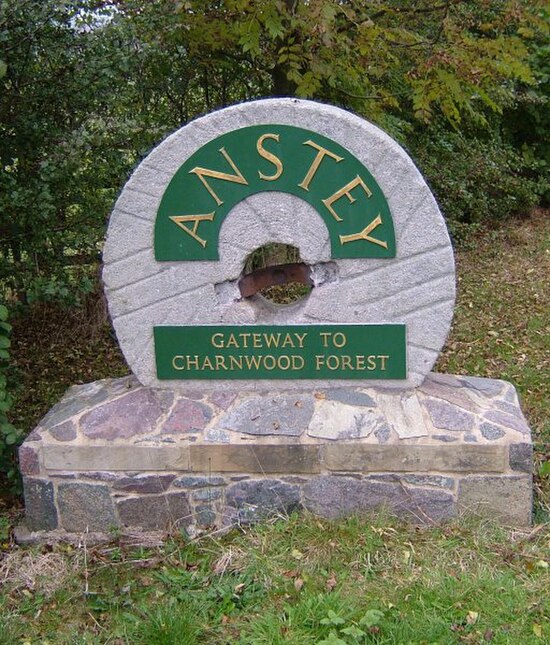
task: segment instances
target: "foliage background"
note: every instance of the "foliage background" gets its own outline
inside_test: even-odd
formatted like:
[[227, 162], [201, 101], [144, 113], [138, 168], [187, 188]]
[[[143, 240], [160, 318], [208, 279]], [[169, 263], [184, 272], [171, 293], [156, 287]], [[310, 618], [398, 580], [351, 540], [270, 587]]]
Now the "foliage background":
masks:
[[[0, 0], [0, 297], [15, 318], [37, 316], [32, 303], [61, 303], [72, 310], [85, 305], [96, 291], [102, 242], [111, 206], [134, 166], [166, 135], [198, 115], [235, 102], [268, 96], [290, 95], [324, 101], [349, 109], [378, 124], [408, 149], [435, 192], [456, 242], [467, 245], [478, 228], [523, 215], [536, 204], [548, 205], [550, 147], [548, 137], [549, 8], [546, 0], [372, 0], [149, 0]], [[1, 473], [13, 469], [14, 448], [8, 450], [9, 465], [0, 465]], [[2, 414], [8, 413], [9, 398], [4, 399]], [[7, 370], [16, 386], [17, 370]]]

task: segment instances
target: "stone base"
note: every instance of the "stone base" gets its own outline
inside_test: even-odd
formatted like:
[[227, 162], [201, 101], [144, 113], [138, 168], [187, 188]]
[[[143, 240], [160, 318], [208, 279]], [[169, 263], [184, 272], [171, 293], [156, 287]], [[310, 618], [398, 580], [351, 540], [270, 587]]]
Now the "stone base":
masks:
[[143, 387], [131, 376], [72, 387], [19, 448], [26, 503], [25, 535], [42, 541], [65, 534], [152, 531], [185, 529], [189, 534], [253, 521], [270, 514], [285, 514], [302, 508], [329, 519], [381, 509], [415, 523], [441, 522], [467, 512], [514, 525], [530, 525], [532, 504], [532, 441], [513, 386], [503, 381], [432, 373], [419, 389], [399, 392], [349, 387], [303, 391], [253, 393], [236, 391], [175, 393]]

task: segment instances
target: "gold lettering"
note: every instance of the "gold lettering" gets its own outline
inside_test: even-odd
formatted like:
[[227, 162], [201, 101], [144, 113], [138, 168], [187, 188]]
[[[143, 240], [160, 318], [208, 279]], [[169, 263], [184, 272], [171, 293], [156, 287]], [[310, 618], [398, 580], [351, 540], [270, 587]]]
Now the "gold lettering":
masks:
[[339, 365], [339, 360], [338, 356], [334, 355], [330, 355], [326, 357], [326, 364], [327, 368], [331, 370], [335, 370], [338, 369]]
[[328, 347], [328, 339], [331, 335], [331, 332], [320, 332], [320, 335], [322, 339], [323, 347]]
[[[224, 338], [222, 333], [216, 333], [212, 335], [211, 340], [212, 345], [216, 348], [223, 348], [224, 346]], [[215, 340], [218, 336], [220, 340]]]
[[267, 347], [269, 348], [272, 346], [276, 348], [280, 345], [279, 344], [281, 334], [279, 333], [275, 334], [271, 333], [272, 334], [264, 334], [264, 339]]
[[318, 371], [319, 370], [323, 367], [325, 360], [325, 356], [323, 355], [316, 355], [315, 357], [316, 365], [315, 369]]
[[376, 356], [370, 354], [367, 358], [367, 370], [371, 371], [376, 369]]
[[192, 366], [193, 367], [198, 370], [199, 370], [199, 356], [197, 355], [196, 354], [192, 360], [191, 356], [187, 355], [187, 370], [190, 370]]
[[[207, 246], [207, 241], [200, 237], [197, 233], [198, 226], [201, 221], [213, 221], [216, 212], [213, 212], [208, 214], [173, 216], [169, 217], [173, 222], [198, 242], [204, 248]], [[193, 228], [191, 229], [184, 224], [186, 222], [194, 222]]]
[[354, 241], [363, 240], [374, 243], [387, 249], [388, 245], [386, 241], [379, 240], [370, 236], [370, 233], [383, 222], [379, 213], [376, 218], [366, 227], [361, 231], [359, 233], [347, 235], [340, 235], [340, 241], [342, 245]]
[[[289, 356], [287, 355], [281, 355], [278, 359], [277, 364], [279, 369], [283, 370], [287, 370], [289, 369], [291, 364], [291, 360]], [[285, 365], [283, 365], [283, 360], [285, 361]]]
[[225, 345], [225, 347], [232, 347], [239, 348], [239, 346], [236, 338], [234, 334], [230, 334], [228, 339]]
[[[263, 357], [263, 361], [264, 367], [267, 370], [273, 370], [276, 366], [276, 361], [273, 355], [267, 355]], [[272, 366], [268, 366], [268, 359], [270, 359], [270, 365]]]
[[389, 355], [379, 355], [378, 358], [380, 359], [381, 365], [380, 369], [383, 371], [387, 370], [386, 369], [386, 360], [390, 359], [389, 358]]
[[343, 160], [343, 158], [333, 153], [312, 141], [308, 140], [302, 144], [304, 145], [308, 145], [318, 150], [318, 152], [303, 181], [297, 185], [307, 191], [309, 190], [309, 186], [321, 163], [325, 156], [327, 155], [334, 159], [337, 163]]
[[335, 211], [332, 207], [332, 204], [337, 201], [342, 197], [346, 195], [350, 203], [354, 203], [356, 201], [355, 197], [351, 194], [351, 191], [358, 186], [361, 186], [369, 199], [372, 195], [372, 193], [358, 174], [355, 178], [328, 198], [321, 201], [333, 216], [339, 223], [342, 219]]
[[215, 355], [215, 369], [219, 371], [219, 370], [224, 369], [222, 370], [227, 370], [227, 368], [225, 362], [225, 357], [222, 355]]
[[[340, 348], [346, 345], [347, 341], [346, 337], [343, 333], [339, 332], [335, 332], [332, 339], [333, 343], [336, 348]], [[338, 336], [338, 341], [337, 339]]]
[[219, 198], [205, 178], [205, 177], [209, 177], [221, 180], [244, 185], [248, 185], [247, 181], [238, 169], [226, 150], [222, 147], [219, 151], [224, 157], [235, 173], [234, 175], [201, 167], [194, 167], [189, 173], [196, 174], [210, 194], [215, 200], [218, 206], [222, 205], [223, 201]]
[[359, 370], [364, 370], [365, 368], [365, 356], [363, 355], [356, 355], [356, 369]]
[[253, 356], [244, 356], [244, 359], [246, 363], [247, 369], [259, 369], [261, 361], [260, 357], [252, 355]]
[[230, 364], [230, 369], [232, 370], [236, 368], [242, 370], [243, 368], [243, 357], [241, 356], [238, 357], [230, 355], [228, 358], [229, 358]]
[[282, 348], [287, 348], [285, 347], [289, 346], [293, 348], [295, 347], [294, 341], [290, 333], [286, 333], [284, 337], [283, 341], [281, 345]]
[[257, 349], [262, 347], [261, 334], [259, 333], [253, 333], [252, 335], [253, 347]]
[[239, 335], [242, 340], [242, 345], [244, 348], [248, 348], [248, 339], [251, 335], [251, 333], [241, 333]]
[[306, 332], [302, 334], [294, 333], [294, 335], [296, 338], [299, 344], [299, 347], [302, 348], [304, 347], [303, 342], [304, 344], [304, 341], [307, 336], [307, 332]]
[[209, 370], [214, 370], [214, 367], [212, 363], [210, 358], [207, 356], [205, 356], [203, 361], [202, 370], [204, 370], [207, 366]]
[[348, 369], [353, 371], [354, 369], [351, 363], [351, 356], [347, 355], [342, 355], [341, 359], [342, 361], [342, 370]]
[[276, 168], [276, 172], [272, 175], [266, 175], [259, 171], [258, 172], [260, 179], [267, 181], [273, 181], [279, 178], [283, 171], [283, 165], [280, 159], [276, 156], [263, 148], [263, 143], [265, 139], [273, 139], [279, 143], [279, 135], [268, 133], [261, 136], [257, 141], [257, 150], [260, 156], [271, 162]]
[[176, 361], [184, 361], [185, 356], [181, 355], [175, 355], [172, 360], [172, 365], [173, 369], [180, 371], [185, 369], [184, 365], [177, 366]]
[[298, 371], [302, 369], [303, 369], [304, 365], [305, 365], [305, 361], [303, 357], [298, 355], [292, 355], [292, 370], [296, 370]]

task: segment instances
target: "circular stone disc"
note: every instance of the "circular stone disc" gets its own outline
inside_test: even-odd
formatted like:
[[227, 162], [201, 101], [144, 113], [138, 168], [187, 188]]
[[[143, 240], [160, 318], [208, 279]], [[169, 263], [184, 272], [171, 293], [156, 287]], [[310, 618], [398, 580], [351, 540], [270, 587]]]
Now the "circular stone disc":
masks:
[[[336, 107], [295, 99], [269, 99], [232, 106], [193, 121], [166, 139], [141, 163], [123, 189], [111, 216], [104, 252], [104, 280], [110, 313], [122, 352], [135, 375], [144, 385], [168, 388], [197, 387], [204, 389], [235, 388], [253, 390], [346, 386], [409, 388], [418, 386], [432, 368], [445, 341], [452, 320], [455, 294], [455, 277], [453, 253], [445, 222], [427, 185], [407, 153], [383, 131], [363, 119]], [[199, 148], [223, 134], [246, 126], [268, 124], [289, 125], [307, 129], [333, 140], [354, 155], [368, 169], [384, 193], [393, 218], [397, 251], [394, 259], [332, 259], [328, 230], [316, 209], [295, 195], [273, 191], [253, 194], [236, 205], [225, 218], [219, 234], [219, 261], [189, 261], [157, 262], [154, 257], [154, 225], [160, 201], [177, 169]], [[260, 324], [332, 324], [402, 323], [406, 324], [408, 378], [404, 380], [208, 380], [157, 380], [152, 327], [157, 325]], [[299, 247], [302, 260], [312, 266], [316, 285], [308, 297], [290, 306], [275, 306], [258, 295], [242, 301], [237, 284], [247, 255], [270, 241]]]

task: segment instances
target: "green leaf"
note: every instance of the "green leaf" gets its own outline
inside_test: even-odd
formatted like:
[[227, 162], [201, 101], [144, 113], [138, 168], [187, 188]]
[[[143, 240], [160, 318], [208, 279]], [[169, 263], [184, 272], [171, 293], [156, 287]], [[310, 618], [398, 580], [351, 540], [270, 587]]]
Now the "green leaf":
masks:
[[541, 478], [550, 477], [550, 460], [546, 460], [548, 461], [545, 461], [539, 466], [538, 473]]
[[334, 631], [331, 631], [326, 639], [318, 642], [317, 645], [348, 645], [345, 640], [340, 639]]
[[345, 624], [346, 621], [335, 613], [333, 610], [329, 610], [326, 618], [320, 621], [322, 625], [332, 625], [337, 626]]
[[365, 614], [359, 622], [359, 624], [370, 628], [377, 625], [385, 615], [382, 611], [374, 609], [369, 609]]
[[11, 346], [11, 342], [10, 341], [7, 337], [0, 335], [0, 348], [8, 348]]
[[3, 321], [7, 320], [9, 313], [7, 307], [4, 305], [0, 305], [0, 320]]
[[2, 60], [0, 60], [0, 79], [4, 77], [6, 75], [7, 71], [7, 64]]
[[353, 625], [352, 626], [342, 629], [341, 632], [342, 633], [346, 635], [352, 636], [353, 638], [358, 639], [363, 636], [366, 636], [366, 632], [365, 632], [359, 628]]

